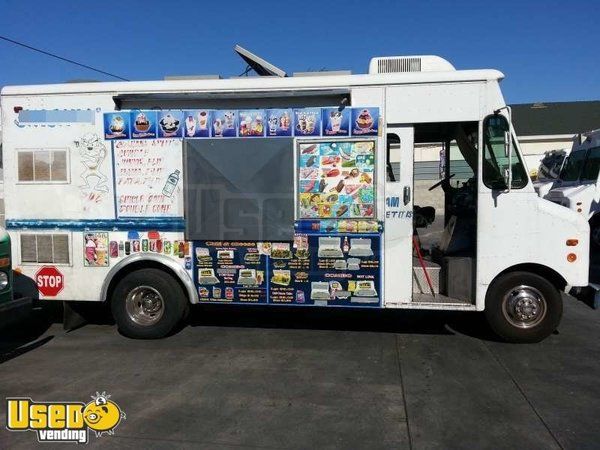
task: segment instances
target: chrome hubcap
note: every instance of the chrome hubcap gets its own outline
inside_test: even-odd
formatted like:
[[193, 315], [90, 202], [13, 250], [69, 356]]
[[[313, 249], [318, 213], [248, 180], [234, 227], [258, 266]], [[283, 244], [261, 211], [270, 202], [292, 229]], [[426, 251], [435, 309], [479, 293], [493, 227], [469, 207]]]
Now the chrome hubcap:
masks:
[[546, 300], [538, 289], [530, 286], [522, 285], [508, 291], [503, 298], [502, 305], [502, 310], [504, 315], [508, 322], [517, 327], [522, 328], [531, 328], [539, 324], [544, 318], [547, 311]]
[[152, 325], [159, 321], [164, 312], [164, 305], [163, 298], [157, 290], [149, 286], [139, 286], [131, 290], [128, 295], [125, 302], [127, 314], [132, 321], [139, 325], [146, 326]]

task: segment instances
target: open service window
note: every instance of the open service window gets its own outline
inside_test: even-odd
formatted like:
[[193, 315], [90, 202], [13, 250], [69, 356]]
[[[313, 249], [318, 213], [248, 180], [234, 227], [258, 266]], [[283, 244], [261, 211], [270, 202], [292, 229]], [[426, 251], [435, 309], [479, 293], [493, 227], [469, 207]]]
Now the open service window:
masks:
[[294, 147], [292, 138], [254, 138], [250, 139], [189, 139], [184, 141], [185, 219], [186, 240], [248, 240], [263, 241], [292, 240], [294, 232], [294, 186], [293, 161]]

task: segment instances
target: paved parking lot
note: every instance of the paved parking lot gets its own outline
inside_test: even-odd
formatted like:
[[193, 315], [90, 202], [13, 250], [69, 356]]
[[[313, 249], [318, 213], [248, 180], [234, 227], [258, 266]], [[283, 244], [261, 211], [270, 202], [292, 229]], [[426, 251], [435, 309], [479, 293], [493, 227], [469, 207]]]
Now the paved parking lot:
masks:
[[[478, 448], [595, 448], [600, 440], [600, 313], [571, 298], [565, 298], [565, 315], [559, 331], [540, 344], [512, 345], [494, 341], [477, 314], [391, 311], [367, 311], [206, 307], [194, 309], [190, 326], [161, 341], [133, 341], [119, 336], [112, 325], [97, 323], [65, 333], [59, 323], [49, 323], [41, 313], [26, 325], [6, 330], [0, 342], [0, 396], [27, 396], [37, 400], [89, 400], [89, 394], [106, 389], [127, 413], [127, 419], [119, 425], [114, 436], [90, 437], [91, 445], [160, 448]], [[1, 429], [0, 446], [7, 448], [29, 448], [36, 440], [32, 432], [13, 433]], [[0, 422], [5, 423], [5, 406], [1, 407]]]

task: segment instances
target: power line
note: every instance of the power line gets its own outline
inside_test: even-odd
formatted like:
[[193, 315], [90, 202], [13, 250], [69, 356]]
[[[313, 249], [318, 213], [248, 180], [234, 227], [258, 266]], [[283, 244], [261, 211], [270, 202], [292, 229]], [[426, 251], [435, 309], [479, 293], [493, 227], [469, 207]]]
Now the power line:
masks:
[[86, 65], [64, 57], [42, 50], [14, 40], [4, 36], [0, 35], [0, 39], [22, 47], [35, 51], [54, 58], [88, 69], [117, 79], [125, 81], [130, 81], [130, 80], [108, 72], [103, 71], [99, 69]]

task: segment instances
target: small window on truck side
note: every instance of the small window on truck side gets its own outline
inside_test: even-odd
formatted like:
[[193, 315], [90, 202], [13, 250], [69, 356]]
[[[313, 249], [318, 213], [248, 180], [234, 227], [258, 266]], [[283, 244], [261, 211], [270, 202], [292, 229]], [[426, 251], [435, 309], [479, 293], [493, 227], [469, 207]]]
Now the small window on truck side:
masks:
[[25, 183], [37, 183], [41, 184], [52, 183], [63, 183], [68, 182], [67, 157], [67, 149], [20, 149], [17, 151], [18, 177], [18, 181]]
[[517, 149], [513, 138], [512, 147], [511, 163], [509, 168], [509, 158], [506, 154], [505, 146], [506, 132], [510, 131], [509, 123], [505, 117], [501, 115], [491, 115], [484, 120], [483, 127], [483, 168], [482, 175], [484, 184], [489, 188], [495, 190], [504, 190], [508, 188], [505, 178], [505, 172], [510, 169], [512, 173], [511, 182], [511, 189], [520, 189], [524, 187], [528, 184], [528, 177], [524, 167], [520, 156], [516, 150]]
[[21, 263], [45, 264], [47, 263], [58, 264], [70, 264], [69, 235], [61, 233], [24, 233], [20, 235]]

